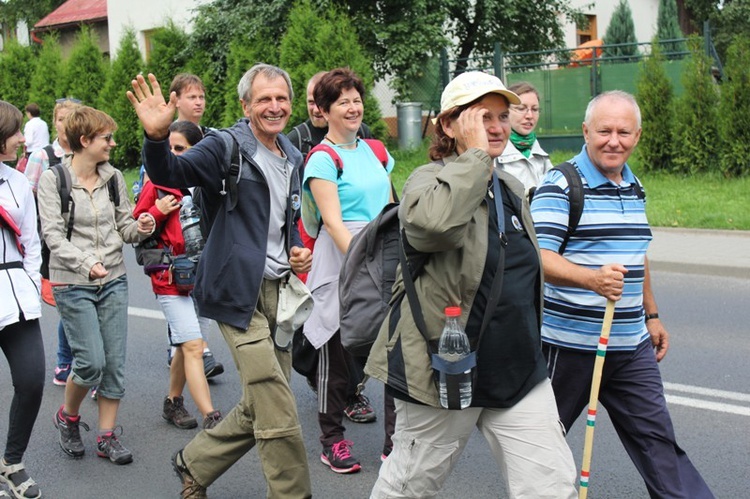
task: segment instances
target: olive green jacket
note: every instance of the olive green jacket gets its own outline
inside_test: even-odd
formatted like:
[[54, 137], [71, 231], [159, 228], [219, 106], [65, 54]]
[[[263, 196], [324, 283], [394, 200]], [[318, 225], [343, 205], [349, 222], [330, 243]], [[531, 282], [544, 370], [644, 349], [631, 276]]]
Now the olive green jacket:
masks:
[[[399, 211], [399, 218], [410, 245], [420, 252], [428, 253], [429, 257], [415, 284], [431, 343], [436, 346], [444, 324], [444, 307], [461, 306], [461, 322], [465, 326], [484, 271], [488, 237], [488, 204], [485, 200], [494, 162], [486, 152], [472, 148], [460, 155], [443, 158], [443, 164], [431, 163], [415, 170], [405, 184]], [[427, 343], [415, 324], [405, 292], [400, 267], [396, 279], [390, 311], [371, 350], [365, 370], [366, 374], [427, 405], [440, 407], [437, 387], [434, 380]], [[531, 216], [521, 183], [505, 172], [499, 170], [498, 177], [523, 202], [522, 223], [536, 250], [542, 280], [541, 259]], [[543, 289], [540, 282], [537, 306], [541, 324]]]

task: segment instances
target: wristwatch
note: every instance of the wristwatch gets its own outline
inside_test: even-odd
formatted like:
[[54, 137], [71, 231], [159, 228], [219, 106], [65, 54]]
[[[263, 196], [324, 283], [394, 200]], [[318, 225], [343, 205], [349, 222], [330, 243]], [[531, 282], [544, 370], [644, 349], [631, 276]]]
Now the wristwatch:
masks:
[[657, 313], [654, 313], [650, 314], [646, 314], [645, 317], [645, 321], [648, 321], [652, 319], [657, 319], [659, 318], [659, 314]]

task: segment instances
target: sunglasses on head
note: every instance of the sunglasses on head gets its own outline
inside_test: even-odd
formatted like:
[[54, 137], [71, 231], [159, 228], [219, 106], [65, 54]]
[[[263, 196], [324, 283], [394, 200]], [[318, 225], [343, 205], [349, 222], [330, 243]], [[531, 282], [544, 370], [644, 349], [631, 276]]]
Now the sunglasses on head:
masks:
[[55, 103], [59, 104], [67, 102], [71, 102], [75, 104], [82, 104], [82, 101], [78, 99], [72, 98], [59, 98], [61, 99], [56, 99]]

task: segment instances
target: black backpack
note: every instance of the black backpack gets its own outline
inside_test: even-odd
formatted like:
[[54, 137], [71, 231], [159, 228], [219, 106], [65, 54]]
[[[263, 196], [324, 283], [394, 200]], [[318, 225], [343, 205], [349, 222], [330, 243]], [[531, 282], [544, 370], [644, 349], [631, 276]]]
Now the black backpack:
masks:
[[[381, 213], [352, 238], [340, 270], [339, 281], [340, 321], [340, 334], [341, 342], [345, 349], [355, 356], [366, 357], [390, 308], [390, 303], [398, 265], [400, 261], [401, 244], [403, 240], [404, 255], [411, 271], [409, 275], [414, 279], [420, 274], [430, 255], [413, 250], [406, 240], [405, 235], [401, 234], [398, 213], [399, 203], [390, 203], [384, 207]], [[408, 278], [405, 272], [404, 279]]]
[[[558, 252], [562, 255], [572, 234], [576, 231], [582, 215], [584, 207], [584, 190], [581, 175], [573, 164], [569, 162], [564, 162], [551, 169], [561, 172], [565, 178], [569, 187], [568, 200], [569, 198], [570, 208], [568, 222], [568, 229], [565, 238], [560, 246]], [[640, 199], [645, 199], [645, 193], [637, 179], [633, 186], [637, 197]], [[529, 204], [533, 198], [534, 190], [529, 193]]]
[[[71, 186], [72, 182], [69, 170], [59, 161], [55, 164], [50, 163], [50, 169], [55, 174], [58, 193], [61, 201], [61, 213], [64, 219], [66, 214], [68, 214], [66, 224], [67, 229], [66, 238], [70, 241], [75, 218], [75, 203], [71, 197]], [[113, 175], [107, 182], [107, 187], [109, 194], [109, 198], [115, 207], [120, 206], [120, 197], [118, 185], [117, 175]], [[40, 272], [43, 278], [49, 279], [49, 270], [50, 250], [42, 237], [41, 246], [41, 250], [42, 262]]]

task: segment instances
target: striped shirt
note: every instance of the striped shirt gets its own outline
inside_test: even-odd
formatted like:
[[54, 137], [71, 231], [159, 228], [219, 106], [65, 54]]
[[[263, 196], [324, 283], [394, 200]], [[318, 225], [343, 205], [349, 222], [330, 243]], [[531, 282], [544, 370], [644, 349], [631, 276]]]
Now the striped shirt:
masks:
[[[607, 350], [620, 351], [633, 350], [649, 336], [645, 325], [643, 303], [644, 265], [647, 248], [652, 238], [645, 211], [645, 199], [639, 199], [633, 186], [638, 181], [627, 165], [623, 166], [622, 179], [619, 185], [606, 178], [592, 163], [584, 146], [581, 153], [571, 160], [582, 177], [584, 194], [584, 209], [577, 228], [570, 237], [563, 256], [572, 263], [595, 270], [605, 264], [616, 263], [624, 265], [629, 271], [625, 274], [623, 296], [617, 303]], [[582, 350], [596, 350], [602, 324], [606, 299], [595, 292], [580, 288], [545, 283], [545, 298], [542, 331], [543, 341], [557, 346]], [[551, 171], [545, 177], [534, 195], [531, 209], [540, 248], [558, 252], [567, 232], [569, 211], [568, 186], [564, 176], [558, 171]]]

